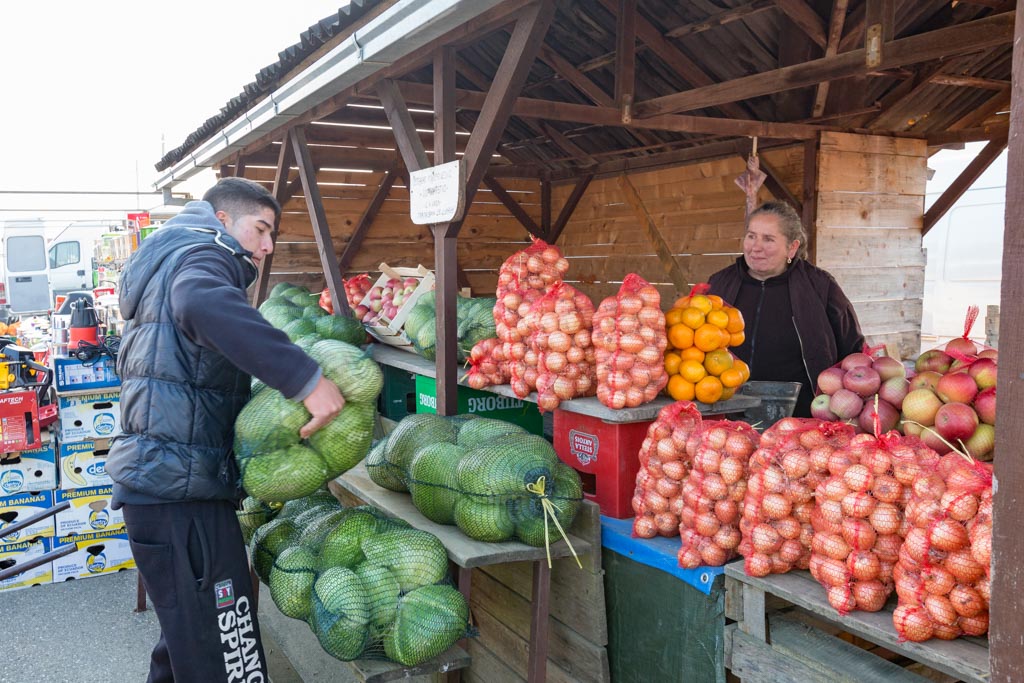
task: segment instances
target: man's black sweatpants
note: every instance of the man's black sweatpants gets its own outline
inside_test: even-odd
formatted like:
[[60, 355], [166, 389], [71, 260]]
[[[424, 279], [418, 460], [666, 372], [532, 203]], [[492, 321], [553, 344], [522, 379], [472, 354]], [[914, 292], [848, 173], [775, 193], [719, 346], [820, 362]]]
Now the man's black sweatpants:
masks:
[[152, 654], [149, 682], [264, 683], [268, 680], [265, 658], [261, 642], [246, 552], [233, 504], [226, 501], [192, 501], [152, 505], [124, 504], [123, 512], [132, 551], [144, 584], [156, 611], [163, 632]]

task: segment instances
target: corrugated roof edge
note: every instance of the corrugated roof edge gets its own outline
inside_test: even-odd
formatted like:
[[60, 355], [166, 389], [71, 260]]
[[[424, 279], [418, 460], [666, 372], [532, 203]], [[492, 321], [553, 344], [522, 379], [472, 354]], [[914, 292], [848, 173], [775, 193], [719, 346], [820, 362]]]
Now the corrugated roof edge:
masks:
[[208, 119], [185, 139], [184, 143], [164, 155], [155, 166], [157, 171], [162, 171], [174, 165], [223, 127], [227, 123], [246, 111], [253, 103], [269, 91], [273, 90], [288, 73], [314, 52], [337, 35], [350, 27], [376, 5], [380, 4], [381, 0], [351, 0], [350, 4], [341, 8], [337, 12], [317, 22], [301, 33], [299, 42], [280, 51], [278, 62], [261, 69], [255, 76], [256, 80], [244, 86], [241, 93], [227, 102], [216, 115]]

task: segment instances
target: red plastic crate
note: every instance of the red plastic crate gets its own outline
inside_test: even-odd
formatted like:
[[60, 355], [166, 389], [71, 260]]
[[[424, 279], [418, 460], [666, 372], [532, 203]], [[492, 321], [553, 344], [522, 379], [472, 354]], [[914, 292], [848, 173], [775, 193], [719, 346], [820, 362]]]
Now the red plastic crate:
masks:
[[556, 409], [553, 413], [554, 448], [560, 459], [580, 474], [585, 498], [598, 504], [602, 515], [620, 519], [632, 517], [634, 513], [631, 506], [639, 465], [639, 453], [651, 421], [627, 423], [609, 423], [597, 418]]

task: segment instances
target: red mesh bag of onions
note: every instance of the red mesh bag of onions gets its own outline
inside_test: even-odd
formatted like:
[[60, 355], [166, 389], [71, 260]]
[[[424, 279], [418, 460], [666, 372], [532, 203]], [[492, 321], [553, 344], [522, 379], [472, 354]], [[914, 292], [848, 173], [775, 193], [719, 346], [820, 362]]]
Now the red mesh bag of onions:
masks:
[[652, 538], [658, 534], [668, 537], [678, 536], [680, 532], [680, 518], [683, 508], [681, 485], [689, 470], [689, 457], [686, 452], [687, 441], [698, 432], [701, 422], [700, 412], [692, 402], [680, 401], [661, 408], [655, 421], [651, 423], [639, 454], [640, 463], [632, 505], [635, 515], [633, 533], [635, 537]]
[[702, 565], [720, 566], [737, 556], [741, 540], [740, 523], [740, 509], [745, 497], [749, 459], [758, 446], [760, 435], [747, 423], [728, 421], [705, 421], [687, 442], [687, 452], [691, 459], [691, 470], [682, 483], [682, 509], [680, 515], [680, 533], [682, 544], [677, 556], [679, 565], [684, 568], [695, 568]]
[[532, 365], [527, 362], [528, 340], [532, 331], [525, 320], [533, 305], [553, 285], [561, 281], [561, 277], [568, 269], [568, 262], [557, 248], [539, 240], [535, 240], [531, 246], [510, 256], [499, 269], [496, 304], [494, 308], [497, 337], [503, 344], [502, 353], [509, 362], [510, 384], [517, 396], [525, 397], [536, 388], [537, 371], [535, 354], [530, 358], [535, 361]]
[[742, 537], [738, 552], [745, 558], [744, 568], [748, 575], [757, 577], [788, 572], [792, 568], [807, 569], [810, 562], [812, 537], [815, 533], [811, 523], [814, 509], [814, 491], [829, 476], [828, 461], [833, 453], [848, 446], [855, 433], [851, 425], [808, 418], [784, 418], [761, 434], [760, 444], [750, 458], [748, 483], [743, 505], [740, 526]]
[[905, 538], [893, 573], [899, 603], [893, 615], [894, 626], [901, 639], [918, 642], [934, 638], [949, 640], [963, 635], [982, 636], [988, 632], [989, 577], [992, 523], [992, 469], [989, 464], [977, 462], [955, 452], [942, 456], [935, 471], [923, 473], [912, 485], [912, 493], [905, 511]]
[[938, 466], [938, 455], [914, 437], [906, 437], [894, 431], [881, 436], [858, 434], [852, 438], [848, 447], [834, 451], [828, 459], [829, 477], [819, 484], [815, 491], [815, 508], [811, 518], [814, 531], [809, 569], [813, 577], [826, 588], [829, 603], [843, 616], [853, 610], [880, 611], [893, 589], [893, 571], [903, 539], [900, 535], [904, 510], [916, 478]]
[[602, 404], [614, 409], [638, 406], [653, 400], [669, 381], [664, 368], [664, 352], [667, 346], [665, 319], [660, 307], [660, 295], [657, 289], [635, 273], [625, 277], [617, 295], [603, 300], [594, 317], [593, 343], [596, 349], [597, 371], [597, 395]]
[[595, 356], [591, 335], [594, 313], [594, 307], [589, 297], [567, 284], [560, 282], [553, 285], [548, 292], [536, 301], [527, 317], [527, 322], [531, 330], [526, 357], [527, 366], [535, 366], [537, 370], [536, 388], [538, 395], [538, 407], [542, 412], [556, 409], [562, 400], [591, 395], [596, 391], [595, 372]]
[[473, 389], [482, 389], [488, 386], [504, 384], [509, 381], [509, 375], [508, 364], [503, 353], [502, 343], [496, 338], [482, 340], [474, 345], [470, 352], [469, 363], [471, 367], [467, 374], [467, 384]]

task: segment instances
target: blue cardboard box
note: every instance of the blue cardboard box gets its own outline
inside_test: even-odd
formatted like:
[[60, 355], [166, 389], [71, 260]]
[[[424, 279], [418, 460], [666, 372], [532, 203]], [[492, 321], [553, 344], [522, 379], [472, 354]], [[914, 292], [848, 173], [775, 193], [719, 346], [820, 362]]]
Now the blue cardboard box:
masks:
[[54, 385], [57, 392], [92, 390], [100, 390], [119, 387], [121, 383], [116, 373], [114, 360], [108, 357], [102, 357], [92, 362], [86, 363], [76, 358], [64, 357], [55, 357], [53, 361], [54, 365]]

